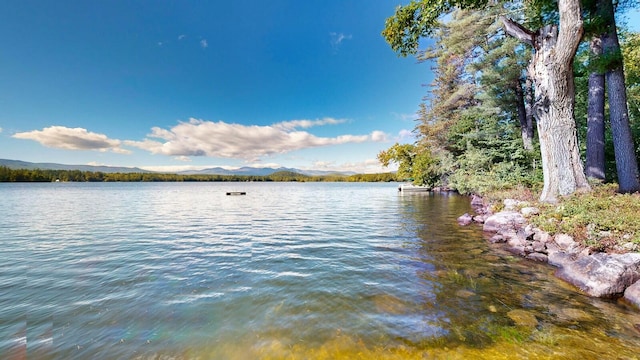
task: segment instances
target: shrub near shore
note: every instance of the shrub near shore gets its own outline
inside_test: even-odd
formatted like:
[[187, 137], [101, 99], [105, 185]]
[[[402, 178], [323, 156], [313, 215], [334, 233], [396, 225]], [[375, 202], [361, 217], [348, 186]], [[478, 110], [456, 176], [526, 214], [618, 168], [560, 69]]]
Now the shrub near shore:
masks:
[[530, 218], [529, 223], [551, 234], [557, 234], [562, 233], [570, 235], [577, 241], [596, 252], [610, 252], [620, 253], [640, 250], [640, 223], [638, 219], [640, 212], [640, 194], [621, 194], [616, 192], [617, 184], [593, 185], [593, 191], [585, 193], [577, 193], [562, 199], [557, 205], [537, 202], [535, 192], [527, 188], [523, 188], [486, 194], [485, 198], [492, 204], [494, 211], [500, 211], [501, 199], [510, 198], [528, 202], [540, 210], [539, 214]]

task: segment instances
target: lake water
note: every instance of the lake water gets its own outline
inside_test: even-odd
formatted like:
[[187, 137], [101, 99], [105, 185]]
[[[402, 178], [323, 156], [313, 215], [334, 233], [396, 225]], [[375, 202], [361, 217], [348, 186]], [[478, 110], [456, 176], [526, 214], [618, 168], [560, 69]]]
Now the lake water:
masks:
[[[455, 218], [469, 210], [469, 199], [454, 195], [398, 194], [395, 184], [309, 183], [50, 183], [46, 184], [0, 184], [0, 359], [297, 359], [514, 358], [638, 358], [640, 351], [640, 312], [618, 302], [587, 298], [553, 277], [551, 267], [516, 258], [487, 243], [479, 226], [459, 227]], [[247, 196], [226, 196], [226, 191], [247, 191]]]

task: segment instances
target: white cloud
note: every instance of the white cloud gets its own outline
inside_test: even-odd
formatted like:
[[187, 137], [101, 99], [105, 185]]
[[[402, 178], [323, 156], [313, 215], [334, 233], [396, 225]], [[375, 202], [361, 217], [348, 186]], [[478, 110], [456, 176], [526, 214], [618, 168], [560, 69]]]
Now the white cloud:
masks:
[[3, 130], [0, 126], [0, 132], [1, 134]]
[[374, 141], [380, 141], [387, 136], [379, 131], [375, 131], [368, 135], [342, 135], [335, 137], [319, 137], [305, 131], [295, 129], [328, 124], [337, 124], [345, 121], [328, 118], [319, 120], [297, 120], [279, 123], [269, 126], [231, 124], [220, 121], [216, 122], [206, 121], [192, 118], [187, 122], [182, 122], [168, 130], [154, 127], [148, 137], [142, 141], [125, 141], [125, 145], [134, 146], [149, 151], [154, 154], [159, 154], [171, 156], [207, 156], [211, 157], [240, 159], [249, 162], [255, 162], [264, 157], [303, 149], [351, 143], [360, 143]]
[[383, 142], [387, 141], [387, 134], [381, 131], [373, 131], [371, 135], [372, 141], [377, 142]]
[[341, 172], [352, 172], [364, 174], [365, 173], [383, 173], [398, 170], [393, 167], [384, 168], [377, 159], [367, 159], [359, 162], [349, 162], [338, 164], [332, 161], [331, 162], [325, 161], [317, 161], [312, 164], [312, 170], [317, 170]]
[[62, 126], [52, 126], [39, 130], [35, 130], [27, 132], [15, 133], [13, 137], [19, 139], [23, 139], [34, 140], [47, 147], [71, 150], [94, 150], [104, 152], [109, 151], [128, 155], [130, 151], [120, 148], [121, 140], [109, 139], [106, 135], [90, 132], [82, 128], [70, 128]]
[[398, 135], [400, 140], [405, 139], [415, 139], [415, 135], [411, 130], [403, 129], [399, 131]]
[[352, 34], [348, 34], [338, 33], [333, 32], [329, 34], [331, 38], [331, 44], [334, 49], [338, 48], [344, 40], [348, 40], [352, 39]]
[[297, 128], [309, 128], [315, 126], [329, 125], [333, 125], [343, 123], [347, 120], [328, 118], [323, 119], [315, 120], [297, 120], [287, 121], [279, 123], [272, 125], [275, 127], [280, 128], [285, 131], [290, 130]]
[[208, 43], [206, 39], [202, 39], [201, 41], [200, 39], [200, 45], [202, 48], [206, 48], [208, 47]]
[[417, 112], [413, 113], [397, 113], [393, 112], [395, 113], [391, 113], [394, 117], [394, 118], [407, 122], [411, 121], [415, 121], [419, 119], [419, 116]]
[[276, 163], [253, 163], [253, 164], [246, 165], [248, 166], [258, 168], [277, 168], [284, 167], [280, 164]]
[[182, 34], [178, 36], [178, 40], [182, 40], [187, 37], [186, 36], [186, 35]]

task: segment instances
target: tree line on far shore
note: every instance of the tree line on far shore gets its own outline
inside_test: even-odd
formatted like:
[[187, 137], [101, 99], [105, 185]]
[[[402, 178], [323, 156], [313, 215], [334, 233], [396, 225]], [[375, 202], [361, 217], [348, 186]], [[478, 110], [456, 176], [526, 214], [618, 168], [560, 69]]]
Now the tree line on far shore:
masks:
[[21, 169], [14, 169], [4, 166], [0, 166], [0, 182], [130, 182], [224, 182], [245, 181], [268, 182], [387, 182], [400, 181], [394, 173], [359, 174], [351, 175], [343, 175], [339, 174], [331, 175], [313, 176], [287, 171], [282, 171], [263, 176], [253, 175], [227, 175], [201, 174], [193, 175], [162, 173], [109, 173], [74, 170]]

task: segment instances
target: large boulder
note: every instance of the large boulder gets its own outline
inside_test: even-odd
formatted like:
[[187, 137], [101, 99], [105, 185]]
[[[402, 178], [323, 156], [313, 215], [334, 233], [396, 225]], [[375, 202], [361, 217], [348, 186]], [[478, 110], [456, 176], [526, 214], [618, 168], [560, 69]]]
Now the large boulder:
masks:
[[501, 232], [512, 229], [517, 229], [523, 226], [525, 219], [520, 212], [514, 211], [502, 211], [488, 217], [485, 221], [483, 225], [483, 230], [487, 232]]
[[[575, 261], [563, 261], [561, 267], [556, 271], [556, 275], [560, 278], [574, 285], [589, 295], [597, 297], [617, 297], [623, 295], [625, 289], [640, 279], [640, 253], [614, 254], [597, 253], [592, 255], [578, 257]], [[549, 261], [552, 262], [551, 255]]]
[[640, 280], [638, 281], [637, 281], [626, 289], [624, 293], [624, 298], [629, 302], [640, 308]]

